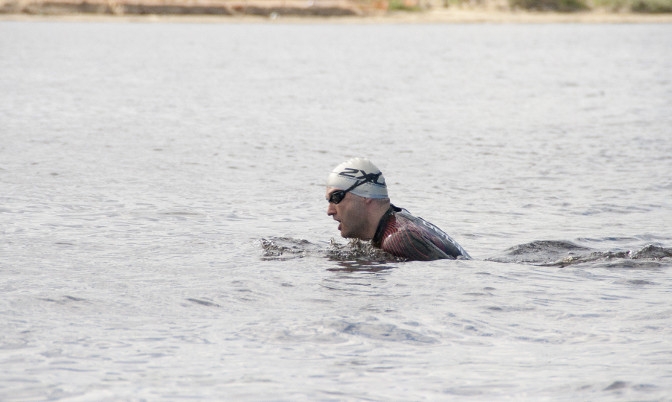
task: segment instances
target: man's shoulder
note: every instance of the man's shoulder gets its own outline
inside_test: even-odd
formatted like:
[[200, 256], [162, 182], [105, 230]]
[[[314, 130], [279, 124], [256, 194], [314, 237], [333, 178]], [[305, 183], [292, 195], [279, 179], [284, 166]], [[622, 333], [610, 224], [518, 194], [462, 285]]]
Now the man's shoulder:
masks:
[[459, 256], [469, 258], [469, 256], [461, 246], [444, 231], [430, 222], [420, 217], [414, 215], [402, 208], [396, 208], [400, 211], [394, 213], [395, 219], [395, 230], [389, 232], [387, 237], [390, 242], [404, 248], [410, 247], [412, 249], [420, 252], [421, 256], [428, 259], [445, 258], [455, 258]]

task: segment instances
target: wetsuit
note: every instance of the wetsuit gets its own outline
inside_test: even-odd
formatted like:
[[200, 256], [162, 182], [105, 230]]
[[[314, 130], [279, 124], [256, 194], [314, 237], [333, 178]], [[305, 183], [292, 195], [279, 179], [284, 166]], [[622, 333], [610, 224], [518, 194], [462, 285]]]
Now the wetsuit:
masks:
[[407, 210], [391, 205], [389, 209], [381, 219], [372, 241], [372, 245], [398, 257], [414, 260], [426, 261], [440, 259], [455, 259], [459, 257], [469, 259], [470, 257], [461, 246], [439, 228], [421, 218], [411, 215]]

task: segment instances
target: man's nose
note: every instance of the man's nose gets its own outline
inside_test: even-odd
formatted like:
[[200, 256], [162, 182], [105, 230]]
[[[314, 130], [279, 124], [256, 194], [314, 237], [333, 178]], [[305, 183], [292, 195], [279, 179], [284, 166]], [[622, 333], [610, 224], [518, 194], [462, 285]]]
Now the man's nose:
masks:
[[331, 203], [328, 204], [327, 212], [328, 216], [331, 216], [335, 214], [336, 212], [335, 208], [335, 204]]

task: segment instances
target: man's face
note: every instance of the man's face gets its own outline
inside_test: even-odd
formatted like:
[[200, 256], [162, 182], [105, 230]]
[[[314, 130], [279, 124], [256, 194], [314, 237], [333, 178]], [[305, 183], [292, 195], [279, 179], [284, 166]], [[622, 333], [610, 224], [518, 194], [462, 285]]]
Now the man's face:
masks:
[[[339, 204], [329, 203], [327, 211], [328, 215], [333, 217], [333, 219], [339, 222], [338, 230], [341, 232], [341, 236], [345, 238], [363, 238], [366, 226], [366, 210], [363, 198], [347, 192], [345, 196]], [[326, 199], [328, 200], [330, 195], [338, 189], [332, 188], [327, 188]]]

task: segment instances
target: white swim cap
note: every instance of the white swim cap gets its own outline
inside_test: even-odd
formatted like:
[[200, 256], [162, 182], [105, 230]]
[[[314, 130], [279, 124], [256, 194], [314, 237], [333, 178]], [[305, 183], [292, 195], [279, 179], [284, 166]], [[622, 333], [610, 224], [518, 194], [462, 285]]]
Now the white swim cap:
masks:
[[367, 198], [389, 198], [384, 177], [380, 171], [372, 162], [365, 158], [353, 158], [337, 166], [329, 175], [327, 182], [327, 186], [343, 190], [349, 190], [353, 185], [359, 184], [349, 191], [356, 195]]

